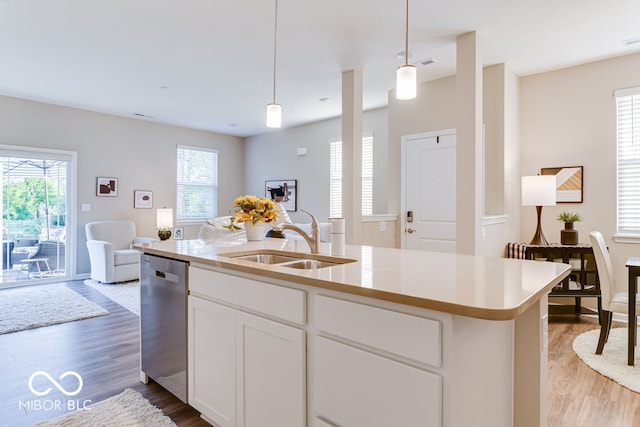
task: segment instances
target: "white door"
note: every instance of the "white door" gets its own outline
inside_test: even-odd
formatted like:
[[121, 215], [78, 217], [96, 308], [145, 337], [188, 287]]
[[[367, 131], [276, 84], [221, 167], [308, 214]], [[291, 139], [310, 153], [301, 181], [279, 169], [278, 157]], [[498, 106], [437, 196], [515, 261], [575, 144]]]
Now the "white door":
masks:
[[402, 248], [455, 253], [456, 247], [456, 139], [455, 130], [444, 131], [403, 137], [402, 142], [404, 151], [403, 168], [403, 197]]
[[306, 425], [306, 368], [306, 352], [305, 331], [266, 319], [237, 311], [237, 370], [239, 387], [238, 392], [238, 426], [251, 427], [266, 426], [297, 427]]

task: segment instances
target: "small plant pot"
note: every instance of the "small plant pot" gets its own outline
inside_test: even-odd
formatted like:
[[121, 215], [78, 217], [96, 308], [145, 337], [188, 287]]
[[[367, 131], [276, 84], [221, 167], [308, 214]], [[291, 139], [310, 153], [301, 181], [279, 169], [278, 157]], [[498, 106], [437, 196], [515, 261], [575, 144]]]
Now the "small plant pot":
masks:
[[561, 232], [561, 244], [566, 245], [578, 245], [578, 231], [573, 228], [573, 223], [565, 223], [565, 228]]

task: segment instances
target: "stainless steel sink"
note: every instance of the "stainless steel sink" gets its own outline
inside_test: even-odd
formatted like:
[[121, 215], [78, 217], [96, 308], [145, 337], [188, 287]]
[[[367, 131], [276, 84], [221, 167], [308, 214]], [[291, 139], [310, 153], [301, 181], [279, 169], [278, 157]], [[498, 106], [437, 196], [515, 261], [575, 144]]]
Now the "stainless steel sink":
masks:
[[283, 263], [279, 265], [290, 268], [303, 269], [313, 269], [322, 268], [341, 265], [345, 263], [338, 263], [326, 261], [322, 261], [310, 259], [299, 259], [299, 260]]
[[220, 256], [232, 258], [237, 260], [248, 261], [262, 264], [275, 265], [279, 267], [284, 267], [298, 269], [316, 269], [342, 265], [348, 263], [355, 262], [356, 260], [323, 255], [290, 252], [266, 249], [262, 249], [254, 251], [220, 254]]
[[245, 255], [234, 257], [232, 258], [240, 260], [251, 261], [264, 264], [278, 264], [286, 262], [296, 261], [300, 258], [282, 255], [268, 254], [251, 254], [249, 255]]

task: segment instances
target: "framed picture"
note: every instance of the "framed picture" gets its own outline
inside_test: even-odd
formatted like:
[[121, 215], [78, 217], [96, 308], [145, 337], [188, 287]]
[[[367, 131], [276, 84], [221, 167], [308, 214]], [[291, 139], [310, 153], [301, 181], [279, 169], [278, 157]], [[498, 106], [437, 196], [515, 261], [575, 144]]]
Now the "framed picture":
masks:
[[152, 191], [136, 190], [134, 192], [134, 208], [138, 208], [151, 209], [153, 204], [152, 199]]
[[96, 192], [96, 196], [111, 197], [115, 197], [118, 195], [117, 178], [97, 177]]
[[573, 166], [571, 167], [564, 167], [542, 168], [540, 173], [543, 175], [556, 175], [556, 203], [583, 203], [583, 166]]
[[182, 240], [183, 238], [183, 234], [184, 230], [183, 227], [175, 227], [174, 230], [173, 235], [175, 240]]
[[285, 208], [286, 211], [297, 211], [297, 180], [269, 180], [265, 182], [265, 197], [282, 204]]

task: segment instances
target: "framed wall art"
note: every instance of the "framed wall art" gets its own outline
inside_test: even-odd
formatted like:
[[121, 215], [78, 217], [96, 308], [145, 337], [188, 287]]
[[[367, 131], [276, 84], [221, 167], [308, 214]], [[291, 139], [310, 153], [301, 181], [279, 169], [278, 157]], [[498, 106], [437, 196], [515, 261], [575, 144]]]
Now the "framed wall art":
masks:
[[153, 196], [151, 191], [139, 190], [134, 190], [134, 208], [152, 209], [153, 204]]
[[297, 211], [297, 180], [269, 180], [265, 182], [265, 197], [282, 204], [285, 208], [286, 211]]
[[182, 227], [176, 227], [175, 226], [173, 235], [175, 240], [182, 240], [183, 238], [184, 228]]
[[118, 186], [117, 178], [97, 177], [96, 190], [96, 195], [106, 197], [116, 197], [118, 194]]
[[583, 166], [572, 166], [570, 167], [563, 167], [541, 168], [541, 175], [556, 175], [556, 203], [583, 203]]

